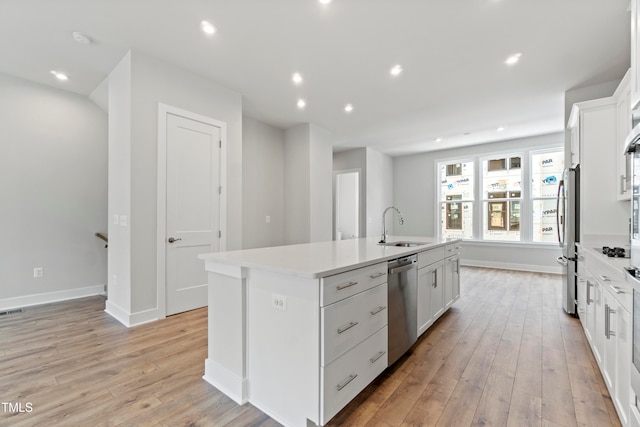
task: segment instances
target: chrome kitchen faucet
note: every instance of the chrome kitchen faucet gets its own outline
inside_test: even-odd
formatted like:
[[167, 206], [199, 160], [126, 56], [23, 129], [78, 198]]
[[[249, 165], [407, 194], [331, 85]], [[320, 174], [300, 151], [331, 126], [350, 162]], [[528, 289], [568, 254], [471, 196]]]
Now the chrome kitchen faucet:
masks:
[[383, 213], [382, 222], [383, 227], [382, 232], [381, 241], [378, 243], [386, 243], [387, 232], [386, 231], [386, 223], [385, 219], [387, 211], [391, 209], [395, 210], [398, 214], [399, 218], [399, 224], [402, 225], [404, 224], [404, 219], [399, 209], [396, 208], [392, 206], [388, 207], [387, 207]]

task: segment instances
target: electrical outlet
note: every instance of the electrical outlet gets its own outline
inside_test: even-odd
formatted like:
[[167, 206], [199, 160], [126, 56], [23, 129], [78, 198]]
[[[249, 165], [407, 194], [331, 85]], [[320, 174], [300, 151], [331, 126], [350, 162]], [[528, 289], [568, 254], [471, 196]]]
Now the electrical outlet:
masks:
[[279, 295], [275, 294], [272, 294], [272, 308], [283, 311], [287, 311], [287, 301], [286, 296]]
[[266, 216], [266, 223], [270, 223], [271, 221], [271, 220], [270, 216]]
[[33, 277], [36, 278], [42, 278], [44, 273], [43, 268], [41, 267], [37, 267], [33, 269]]

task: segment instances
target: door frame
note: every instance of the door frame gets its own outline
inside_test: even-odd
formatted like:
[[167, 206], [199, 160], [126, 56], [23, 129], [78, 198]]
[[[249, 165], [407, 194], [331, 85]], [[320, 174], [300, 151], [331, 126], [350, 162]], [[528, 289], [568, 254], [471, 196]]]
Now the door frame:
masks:
[[221, 236], [219, 243], [220, 252], [226, 250], [227, 242], [227, 136], [227, 127], [226, 123], [215, 119], [162, 103], [158, 103], [157, 178], [157, 238], [156, 242], [157, 252], [157, 264], [156, 268], [157, 286], [157, 312], [159, 319], [166, 317], [166, 230], [167, 155], [167, 115], [172, 114], [220, 128], [221, 145], [220, 150], [220, 184], [221, 188], [219, 210]]
[[362, 237], [365, 235], [363, 227], [365, 223], [363, 220], [363, 204], [361, 187], [362, 189], [362, 173], [361, 168], [351, 168], [353, 169], [334, 170], [333, 175], [333, 204], [332, 235], [334, 240], [337, 240], [337, 229], [336, 227], [339, 208], [337, 183], [338, 179], [338, 175], [356, 173], [358, 178], [358, 184], [356, 189], [358, 200], [358, 225], [357, 229], [358, 237]]

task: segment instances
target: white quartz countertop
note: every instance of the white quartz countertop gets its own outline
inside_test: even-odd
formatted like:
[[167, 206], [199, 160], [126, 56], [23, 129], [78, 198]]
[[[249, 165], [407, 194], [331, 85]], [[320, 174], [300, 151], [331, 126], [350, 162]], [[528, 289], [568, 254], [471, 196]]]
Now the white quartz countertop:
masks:
[[460, 240], [442, 240], [426, 237], [396, 236], [389, 236], [386, 242], [407, 241], [424, 243], [420, 246], [408, 247], [400, 247], [379, 245], [377, 238], [364, 238], [291, 245], [203, 254], [198, 257], [205, 261], [205, 268], [209, 269], [209, 263], [261, 269], [297, 276], [311, 278], [319, 278], [417, 253], [450, 243], [458, 242]]
[[[624, 278], [624, 269], [631, 266], [629, 258], [608, 257], [602, 253], [602, 246], [605, 246], [599, 242], [592, 242], [588, 241], [586, 242], [582, 242], [578, 245], [581, 249], [578, 251], [588, 252], [592, 254], [594, 258], [607, 265], [611, 268], [620, 272], [620, 273]], [[625, 248], [627, 255], [629, 252], [629, 245], [619, 245]]]

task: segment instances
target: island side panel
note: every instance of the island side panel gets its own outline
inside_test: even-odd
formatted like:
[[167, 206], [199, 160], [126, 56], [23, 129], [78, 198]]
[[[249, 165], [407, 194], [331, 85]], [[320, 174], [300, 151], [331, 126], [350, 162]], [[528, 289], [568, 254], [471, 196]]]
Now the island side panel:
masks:
[[205, 362], [205, 372], [204, 379], [239, 404], [245, 404], [248, 400], [248, 387], [246, 363], [246, 270], [241, 267], [232, 267], [222, 264], [208, 262], [205, 267], [208, 272], [208, 357]]
[[320, 400], [320, 308], [319, 299], [320, 279], [311, 279], [254, 269], [250, 269], [247, 276], [248, 322], [248, 371], [250, 394], [249, 399], [251, 403], [284, 425], [307, 425], [307, 420], [319, 424]]

